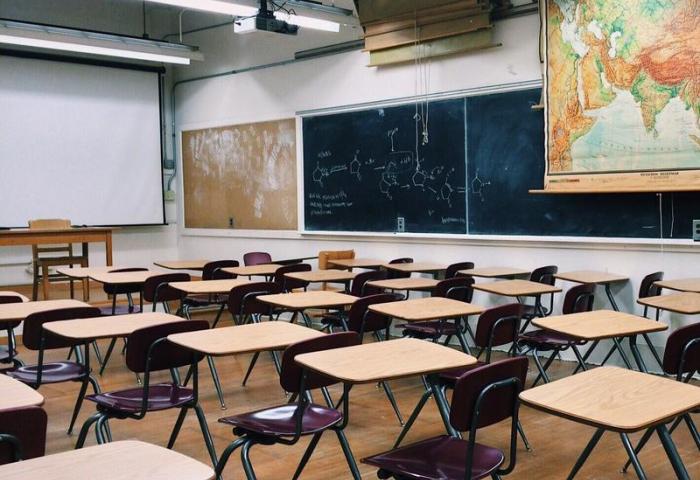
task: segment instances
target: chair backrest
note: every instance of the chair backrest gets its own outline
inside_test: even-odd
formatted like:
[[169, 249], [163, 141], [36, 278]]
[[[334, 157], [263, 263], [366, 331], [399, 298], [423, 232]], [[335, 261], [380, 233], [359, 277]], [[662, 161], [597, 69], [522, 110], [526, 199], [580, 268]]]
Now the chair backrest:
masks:
[[546, 266], [537, 268], [531, 272], [530, 281], [551, 285], [554, 285], [555, 281], [556, 280], [554, 276], [558, 271], [558, 266]]
[[[387, 279], [404, 278], [409, 278], [412, 274], [409, 272], [402, 272], [394, 270], [388, 269], [387, 272]], [[413, 263], [413, 258], [407, 257], [403, 257], [401, 258], [397, 258], [392, 260], [387, 263], [394, 264]]]
[[[132, 284], [103, 284], [103, 288], [104, 292], [110, 295], [121, 294], [133, 293], [137, 293], [141, 291], [142, 283], [134, 283]], [[110, 273], [137, 272], [142, 271], [147, 271], [147, 268], [135, 267], [131, 267], [127, 268], [123, 268], [112, 270], [110, 270]]]
[[432, 293], [432, 296], [448, 298], [465, 302], [471, 302], [473, 297], [473, 287], [474, 281], [473, 277], [467, 276], [458, 276], [439, 281]]
[[295, 289], [304, 288], [308, 287], [309, 283], [310, 282], [286, 277], [287, 273], [310, 271], [312, 270], [311, 265], [304, 263], [300, 263], [296, 264], [286, 265], [280, 267], [275, 271], [274, 282], [280, 286], [284, 292], [289, 292]]
[[143, 297], [146, 301], [154, 303], [179, 300], [186, 296], [184, 292], [170, 287], [167, 283], [178, 282], [188, 282], [192, 280], [189, 274], [181, 272], [174, 272], [157, 275], [149, 277], [145, 282], [143, 286]]
[[167, 341], [161, 341], [152, 347], [154, 343], [172, 334], [209, 329], [209, 323], [205, 320], [185, 320], [161, 324], [136, 330], [128, 336], [126, 351], [126, 365], [134, 373], [144, 373], [147, 367], [150, 372], [182, 367], [191, 365], [193, 358], [198, 362], [202, 359], [203, 355]]
[[17, 408], [0, 411], [0, 435], [11, 435], [19, 444], [20, 452], [9, 442], [0, 440], [0, 465], [14, 462], [21, 453], [21, 460], [25, 460], [43, 456], [45, 452], [47, 425], [47, 414], [41, 407], [34, 406]]
[[475, 265], [473, 262], [457, 262], [459, 263], [454, 263], [448, 266], [445, 272], [445, 279], [449, 279], [455, 277], [460, 270], [466, 270], [473, 269]]
[[351, 259], [355, 259], [355, 254], [354, 250], [343, 250], [339, 251], [320, 251], [318, 255], [318, 268], [322, 270], [334, 267], [331, 265], [329, 265], [329, 260]]
[[387, 303], [402, 300], [403, 296], [399, 294], [382, 293], [363, 297], [356, 300], [351, 306], [348, 312], [348, 320], [347, 322], [349, 330], [355, 332], [363, 334], [365, 333], [388, 329], [391, 323], [392, 318], [379, 314], [368, 309], [370, 305], [382, 303]]
[[583, 284], [572, 287], [568, 290], [565, 296], [562, 307], [562, 314], [568, 314], [592, 311], [593, 307], [595, 287], [595, 284]]
[[269, 314], [271, 310], [271, 306], [255, 299], [256, 296], [261, 295], [274, 294], [283, 293], [282, 287], [278, 284], [274, 282], [255, 282], [238, 286], [231, 289], [228, 295], [228, 308], [231, 314], [236, 315], [265, 314]]
[[663, 360], [663, 369], [665, 373], [678, 375], [679, 379], [682, 375], [700, 370], [700, 322], [676, 329], [667, 339]]
[[654, 284], [655, 282], [663, 280], [664, 276], [664, 272], [660, 271], [646, 275], [642, 280], [640, 284], [638, 298], [645, 298], [660, 295], [662, 289]]
[[22, 340], [25, 347], [31, 350], [40, 350], [42, 334], [45, 338], [44, 347], [45, 350], [70, 347], [74, 345], [78, 342], [53, 335], [43, 329], [43, 325], [46, 323], [63, 320], [98, 317], [101, 316], [100, 309], [95, 307], [76, 307], [70, 308], [51, 310], [30, 314], [24, 320]]
[[[300, 393], [300, 387], [303, 368], [293, 360], [295, 356], [301, 354], [351, 346], [360, 344], [360, 337], [354, 332], [341, 332], [326, 335], [296, 343], [287, 347], [283, 353], [280, 376], [280, 384], [285, 391], [295, 393]], [[309, 371], [304, 386], [305, 390], [310, 390], [325, 387], [337, 383], [337, 380], [315, 373]]]
[[387, 270], [370, 270], [359, 273], [352, 279], [349, 295], [360, 297], [382, 293], [382, 289], [365, 284], [369, 281], [382, 280], [387, 278]]
[[486, 362], [489, 363], [492, 348], [498, 346], [505, 345], [517, 341], [520, 325], [524, 310], [524, 306], [519, 303], [513, 303], [488, 309], [481, 314], [478, 319], [475, 334], [475, 345], [486, 350]]
[[[459, 431], [467, 431], [471, 429], [474, 421], [476, 421], [475, 428], [482, 428], [499, 422], [514, 415], [518, 408], [518, 395], [522, 390], [525, 383], [528, 367], [528, 357], [519, 356], [484, 365], [470, 370], [457, 379], [454, 390], [450, 412], [450, 424]], [[488, 391], [482, 400], [478, 417], [474, 418], [478, 399], [490, 385], [510, 379], [517, 379], [512, 385], [499, 389]]]
[[235, 274], [216, 270], [223, 268], [231, 268], [240, 266], [238, 260], [219, 260], [217, 261], [212, 261], [205, 264], [202, 271], [202, 280], [209, 280], [231, 278], [236, 278]]
[[[30, 230], [59, 230], [71, 228], [71, 221], [68, 219], [36, 219], [28, 221], [28, 226]], [[67, 252], [72, 256], [72, 244], [59, 244], [57, 245], [46, 245], [42, 246], [36, 245], [32, 245], [33, 258], [36, 259], [39, 253], [54, 252]]]
[[249, 252], [244, 254], [243, 259], [245, 266], [249, 266], [263, 264], [268, 264], [272, 262], [272, 259], [270, 254], [266, 252]]

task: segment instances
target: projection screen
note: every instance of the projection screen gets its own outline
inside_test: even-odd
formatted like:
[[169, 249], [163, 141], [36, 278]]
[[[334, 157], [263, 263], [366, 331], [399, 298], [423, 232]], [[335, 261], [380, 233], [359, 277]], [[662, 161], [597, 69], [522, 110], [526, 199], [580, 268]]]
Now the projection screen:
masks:
[[74, 225], [139, 225], [164, 223], [161, 139], [160, 73], [155, 70], [139, 70], [102, 65], [4, 55], [0, 51], [0, 227], [26, 227], [28, 219], [47, 218], [69, 218]]

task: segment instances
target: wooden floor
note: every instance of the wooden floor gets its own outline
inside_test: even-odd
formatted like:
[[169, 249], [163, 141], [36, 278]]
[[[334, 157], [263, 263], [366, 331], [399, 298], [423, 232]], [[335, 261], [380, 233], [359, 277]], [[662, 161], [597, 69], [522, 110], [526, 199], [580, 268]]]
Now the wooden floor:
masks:
[[[284, 403], [285, 398], [269, 355], [262, 355], [246, 388], [240, 384], [250, 359], [249, 355], [216, 359], [225, 392], [228, 410], [221, 410], [205, 362], [200, 367], [201, 402], [219, 454], [233, 438], [230, 428], [216, 422], [220, 417]], [[519, 444], [516, 469], [507, 479], [564, 479], [593, 433], [594, 429], [522, 407], [521, 420], [534, 451], [528, 452]], [[401, 428], [382, 390], [373, 385], [354, 387], [351, 397], [350, 422], [346, 432], [364, 479], [376, 478], [376, 470], [358, 462], [363, 457], [390, 449]], [[73, 449], [76, 437], [65, 434], [79, 384], [58, 384], [41, 387], [49, 420], [47, 454]], [[251, 451], [251, 457], [259, 480], [290, 478], [307, 444], [307, 439], [294, 446], [255, 446]], [[618, 436], [609, 432], [603, 438], [576, 479], [627, 479], [636, 478], [632, 470], [624, 476], [619, 470], [627, 458]], [[137, 439], [165, 446], [177, 414], [176, 410], [150, 414], [142, 421], [124, 420], [111, 420], [114, 439]], [[301, 478], [322, 480], [351, 478], [336, 436], [329, 432], [322, 439]], [[674, 479], [675, 475], [657, 437], [643, 451], [640, 457], [649, 479]], [[205, 462], [209, 461], [194, 413], [186, 419], [175, 450]], [[136, 386], [135, 377], [125, 368], [123, 356], [116, 353], [99, 382], [104, 391]], [[681, 426], [673, 437], [692, 479], [700, 477], [700, 456], [686, 428]], [[443, 427], [432, 401], [424, 410], [409, 435], [408, 442], [442, 434]], [[391, 382], [402, 412], [407, 418], [422, 392], [421, 382], [417, 378]], [[508, 422], [479, 431], [478, 441], [507, 450]], [[239, 459], [236, 453], [229, 461], [224, 479], [245, 479]], [[551, 370], [553, 378], [558, 378], [570, 374], [573, 364], [555, 361]], [[76, 429], [94, 412], [94, 405], [85, 401]], [[35, 354], [20, 347], [20, 356], [27, 364], [36, 360]], [[63, 359], [66, 352], [56, 351], [49, 354], [49, 359]], [[535, 366], [531, 363], [530, 382], [534, 379]], [[331, 390], [335, 398], [339, 397], [339, 388]], [[92, 300], [101, 300], [96, 289]], [[87, 444], [96, 443], [92, 434]], [[222, 324], [231, 325], [227, 317]], [[100, 347], [106, 349], [106, 341]]]

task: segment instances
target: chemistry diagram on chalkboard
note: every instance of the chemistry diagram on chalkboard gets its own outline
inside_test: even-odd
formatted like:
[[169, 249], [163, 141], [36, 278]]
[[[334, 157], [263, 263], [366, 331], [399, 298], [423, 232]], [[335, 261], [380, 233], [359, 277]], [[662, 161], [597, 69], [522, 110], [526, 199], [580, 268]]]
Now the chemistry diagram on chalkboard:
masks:
[[399, 127], [394, 127], [386, 132], [388, 150], [385, 159], [377, 159], [368, 154], [364, 155], [361, 149], [356, 149], [351, 159], [345, 163], [339, 163], [328, 166], [321, 166], [322, 161], [332, 156], [332, 152], [325, 150], [318, 153], [316, 166], [312, 173], [312, 180], [322, 188], [326, 179], [337, 174], [349, 176], [348, 181], [363, 182], [363, 172], [372, 171], [380, 176], [376, 187], [386, 199], [393, 200], [396, 190], [416, 190], [424, 192], [436, 200], [444, 202], [451, 208], [455, 196], [465, 194], [466, 188], [453, 185], [451, 178], [455, 172], [455, 168], [451, 168], [441, 165], [430, 168], [425, 167], [425, 159], [418, 157], [414, 151], [397, 148], [394, 138], [399, 131]]

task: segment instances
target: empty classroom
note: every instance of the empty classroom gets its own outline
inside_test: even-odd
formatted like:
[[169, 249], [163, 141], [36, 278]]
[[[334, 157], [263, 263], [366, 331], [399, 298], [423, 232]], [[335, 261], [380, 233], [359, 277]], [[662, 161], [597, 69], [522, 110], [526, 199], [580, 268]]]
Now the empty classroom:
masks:
[[551, 0], [0, 0], [0, 480], [376, 479], [421, 480], [700, 479], [700, 16], [697, 1]]

